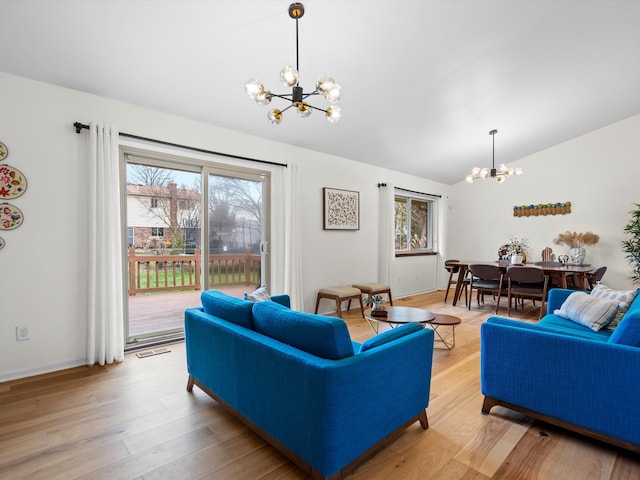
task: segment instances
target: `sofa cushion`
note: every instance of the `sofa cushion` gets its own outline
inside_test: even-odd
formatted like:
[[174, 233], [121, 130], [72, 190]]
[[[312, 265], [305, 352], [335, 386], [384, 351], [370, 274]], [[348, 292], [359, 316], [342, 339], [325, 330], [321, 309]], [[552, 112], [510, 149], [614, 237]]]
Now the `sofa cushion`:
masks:
[[423, 329], [423, 325], [419, 323], [408, 323], [379, 334], [367, 340], [360, 346], [359, 353], [364, 352], [393, 341], [397, 339]]
[[554, 314], [547, 314], [537, 323], [531, 325], [539, 329], [544, 331], [572, 336], [597, 341], [607, 342], [612, 332], [603, 328], [597, 332], [586, 326]]
[[574, 292], [568, 296], [561, 306], [559, 310], [554, 311], [555, 314], [586, 326], [597, 332], [598, 331], [612, 321], [618, 309], [618, 304], [614, 301], [598, 297], [591, 296], [584, 292]]
[[253, 329], [252, 309], [253, 303], [242, 299], [233, 297], [217, 290], [208, 290], [201, 293], [201, 301], [205, 312], [244, 327]]
[[267, 291], [266, 285], [262, 285], [262, 286], [255, 290], [251, 293], [244, 293], [244, 299], [253, 302], [267, 301], [271, 299]]
[[321, 358], [337, 360], [355, 355], [354, 350], [346, 324], [343, 320], [335, 317], [328, 317], [295, 311], [274, 302], [261, 302], [253, 304], [254, 325], [256, 331], [282, 342]]
[[610, 343], [622, 344], [631, 346], [640, 347], [640, 297], [637, 296], [620, 322], [609, 339]]
[[638, 294], [638, 288], [626, 291], [616, 291], [602, 284], [597, 284], [591, 292], [591, 295], [611, 300], [618, 303], [618, 311], [614, 318], [606, 327], [608, 330], [614, 330]]

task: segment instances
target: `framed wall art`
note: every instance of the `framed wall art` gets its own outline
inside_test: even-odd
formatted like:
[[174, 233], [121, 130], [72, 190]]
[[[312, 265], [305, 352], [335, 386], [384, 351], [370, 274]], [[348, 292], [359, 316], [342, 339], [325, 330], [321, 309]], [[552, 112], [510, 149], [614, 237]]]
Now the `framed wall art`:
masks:
[[323, 228], [326, 230], [359, 230], [359, 192], [324, 187], [323, 190]]

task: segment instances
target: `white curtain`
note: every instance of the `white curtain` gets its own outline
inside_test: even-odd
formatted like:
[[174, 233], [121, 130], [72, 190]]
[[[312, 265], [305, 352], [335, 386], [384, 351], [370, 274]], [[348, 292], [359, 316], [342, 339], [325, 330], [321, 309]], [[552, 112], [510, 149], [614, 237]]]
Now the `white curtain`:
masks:
[[123, 308], [123, 282], [121, 230], [120, 185], [118, 146], [118, 130], [113, 127], [91, 123], [89, 131], [89, 212], [90, 246], [89, 255], [87, 349], [87, 365], [91, 366], [97, 363], [101, 365], [122, 361], [124, 357]]
[[291, 163], [283, 169], [284, 201], [284, 291], [290, 295], [292, 309], [303, 310], [304, 306], [302, 279], [302, 249], [301, 232], [302, 226], [301, 221], [300, 174], [298, 165]]
[[394, 203], [395, 199], [394, 188], [390, 183], [385, 186], [379, 186], [380, 216], [379, 224], [380, 228], [379, 235], [380, 248], [379, 253], [379, 281], [386, 284], [391, 285], [394, 276], [395, 256], [394, 216]]

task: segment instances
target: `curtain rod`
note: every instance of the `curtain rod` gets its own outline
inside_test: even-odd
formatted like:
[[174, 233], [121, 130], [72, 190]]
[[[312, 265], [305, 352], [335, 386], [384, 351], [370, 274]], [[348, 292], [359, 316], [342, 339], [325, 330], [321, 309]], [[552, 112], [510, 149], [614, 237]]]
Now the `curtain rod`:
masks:
[[[403, 188], [399, 187], [393, 187], [396, 189], [416, 194], [425, 195], [433, 197], [442, 198], [442, 196], [440, 195], [427, 193]], [[378, 183], [378, 188], [382, 187], [386, 187], [388, 185], [385, 183]]]
[[[247, 157], [224, 153], [209, 150], [200, 148], [183, 145], [141, 136], [120, 132], [119, 131], [119, 136], [140, 140], [147, 141], [163, 145], [181, 148], [202, 153], [212, 154], [237, 159], [250, 161], [260, 163], [278, 166], [287, 167], [287, 164], [285, 164]], [[76, 122], [73, 124], [78, 135], [83, 129], [89, 129], [89, 125]]]

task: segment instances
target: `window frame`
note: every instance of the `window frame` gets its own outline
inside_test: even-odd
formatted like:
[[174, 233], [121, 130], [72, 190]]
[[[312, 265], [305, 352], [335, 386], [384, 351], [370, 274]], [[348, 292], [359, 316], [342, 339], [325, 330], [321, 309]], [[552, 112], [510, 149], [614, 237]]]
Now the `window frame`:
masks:
[[[396, 257], [426, 255], [437, 255], [436, 241], [437, 237], [437, 226], [436, 215], [438, 204], [438, 197], [433, 196], [416, 192], [411, 192], [396, 188], [394, 192], [394, 220], [393, 224], [394, 234], [394, 252]], [[396, 241], [398, 229], [395, 211], [398, 199], [406, 200], [407, 210], [410, 213], [412, 201], [418, 201], [427, 205], [426, 219], [427, 239], [427, 248], [412, 248], [410, 240], [407, 238], [407, 249], [396, 249]], [[408, 238], [411, 234], [411, 215], [406, 215], [406, 222], [404, 226]]]

